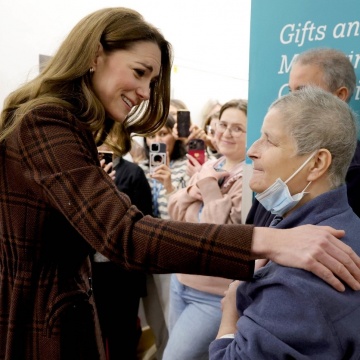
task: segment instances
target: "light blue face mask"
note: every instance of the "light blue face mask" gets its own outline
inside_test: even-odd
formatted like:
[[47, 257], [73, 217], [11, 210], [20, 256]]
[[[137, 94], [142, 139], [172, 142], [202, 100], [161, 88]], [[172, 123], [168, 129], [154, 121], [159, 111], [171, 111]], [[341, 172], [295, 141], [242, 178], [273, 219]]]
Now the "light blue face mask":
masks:
[[311, 183], [310, 181], [302, 192], [292, 195], [291, 195], [287, 185], [286, 184], [302, 170], [305, 166], [312, 158], [315, 155], [316, 151], [299, 167], [300, 168], [284, 182], [279, 177], [271, 186], [261, 193], [257, 194], [255, 197], [264, 207], [267, 210], [274, 214], [282, 216], [290, 210], [296, 206], [306, 193], [305, 191]]

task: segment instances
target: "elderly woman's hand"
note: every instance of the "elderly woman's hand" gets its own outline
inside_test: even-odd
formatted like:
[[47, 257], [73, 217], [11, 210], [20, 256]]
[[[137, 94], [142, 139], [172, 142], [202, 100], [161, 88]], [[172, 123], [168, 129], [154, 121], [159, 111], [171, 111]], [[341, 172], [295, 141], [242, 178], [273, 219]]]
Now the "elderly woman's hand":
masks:
[[240, 281], [237, 280], [230, 283], [227, 291], [225, 291], [225, 297], [221, 300], [222, 312], [222, 317], [218, 332], [217, 337], [218, 338], [224, 335], [235, 334], [237, 330], [236, 327], [237, 322], [240, 316], [237, 309], [236, 304], [236, 292], [239, 285]]

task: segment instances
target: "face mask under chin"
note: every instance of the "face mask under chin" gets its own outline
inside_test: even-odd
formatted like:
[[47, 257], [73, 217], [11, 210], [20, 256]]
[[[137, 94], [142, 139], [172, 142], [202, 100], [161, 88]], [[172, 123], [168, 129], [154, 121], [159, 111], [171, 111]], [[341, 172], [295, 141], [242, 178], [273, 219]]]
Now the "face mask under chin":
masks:
[[316, 150], [285, 182], [278, 178], [271, 186], [261, 193], [257, 194], [255, 197], [264, 208], [274, 214], [282, 216], [296, 206], [304, 196], [306, 194], [306, 190], [312, 182], [308, 183], [302, 192], [292, 195], [290, 193], [287, 183], [301, 171], [312, 158], [316, 154]]

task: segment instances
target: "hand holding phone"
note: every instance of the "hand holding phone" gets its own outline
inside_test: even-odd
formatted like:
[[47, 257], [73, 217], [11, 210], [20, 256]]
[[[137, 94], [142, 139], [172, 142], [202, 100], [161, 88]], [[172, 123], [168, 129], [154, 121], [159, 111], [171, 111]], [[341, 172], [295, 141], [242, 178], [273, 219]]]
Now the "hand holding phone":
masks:
[[105, 164], [112, 162], [113, 158], [113, 152], [109, 151], [99, 150], [98, 153], [99, 159], [100, 161], [104, 159], [105, 159]]
[[98, 150], [98, 156], [100, 161], [105, 160], [105, 163], [103, 164], [102, 165], [103, 170], [109, 175], [112, 180], [115, 180], [115, 174], [116, 174], [115, 170], [113, 170], [112, 162], [113, 160], [113, 152], [109, 151]]

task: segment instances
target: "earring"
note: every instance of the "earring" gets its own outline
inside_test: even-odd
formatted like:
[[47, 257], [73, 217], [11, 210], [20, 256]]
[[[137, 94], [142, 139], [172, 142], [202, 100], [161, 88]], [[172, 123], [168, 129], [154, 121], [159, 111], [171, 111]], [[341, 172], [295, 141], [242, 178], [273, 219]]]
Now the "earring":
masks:
[[94, 72], [94, 68], [92, 66], [89, 70], [90, 73], [93, 73]]

